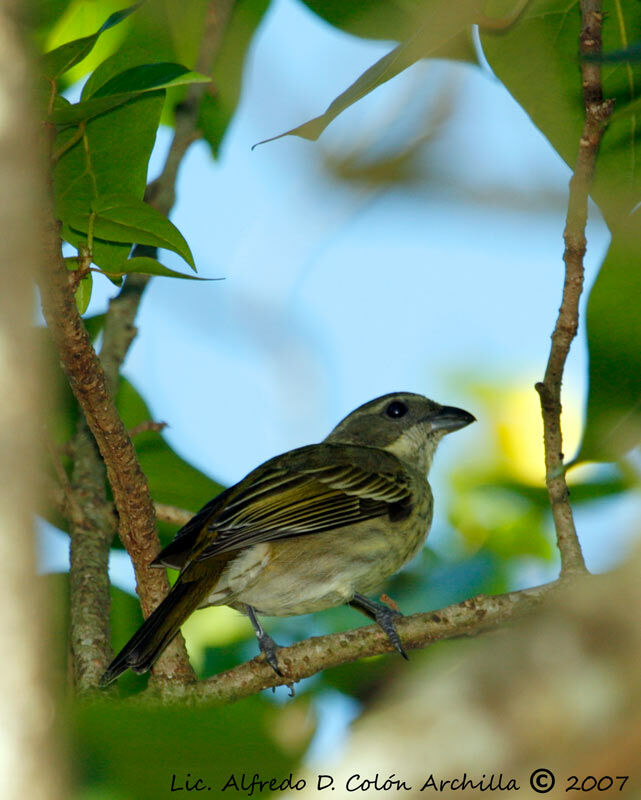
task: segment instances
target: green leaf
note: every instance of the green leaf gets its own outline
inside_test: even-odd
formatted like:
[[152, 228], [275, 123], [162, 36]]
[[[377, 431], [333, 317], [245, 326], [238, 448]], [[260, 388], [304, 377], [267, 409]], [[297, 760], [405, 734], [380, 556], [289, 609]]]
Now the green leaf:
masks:
[[197, 276], [181, 273], [166, 267], [155, 259], [144, 256], [137, 256], [128, 259], [122, 264], [122, 268], [119, 272], [124, 274], [135, 273], [184, 279], [201, 281], [222, 280], [221, 278], [204, 278]]
[[93, 284], [93, 277], [90, 271], [86, 276], [81, 279], [75, 292], [75, 300], [78, 311], [80, 315], [84, 314], [90, 302]]
[[619, 118], [630, 117], [635, 117], [641, 114], [641, 97], [637, 97], [636, 99], [616, 109], [610, 118], [611, 122], [618, 120]]
[[142, 4], [137, 4], [113, 13], [94, 34], [66, 43], [45, 54], [41, 60], [41, 70], [47, 78], [55, 79], [85, 58], [91, 51], [102, 33], [122, 21], [137, 9]]
[[[88, 77], [82, 88], [80, 97], [82, 101], [86, 101], [96, 96], [101, 87], [119, 75], [132, 69], [157, 62], [160, 56], [143, 43], [139, 42], [139, 46], [135, 49], [129, 49], [125, 44], [108, 58], [103, 61]], [[136, 21], [140, 15], [136, 15]]]
[[418, 4], [412, 5], [394, 0], [370, 0], [366, 4], [360, 0], [303, 0], [304, 4], [317, 15], [332, 26], [350, 34], [365, 38], [400, 41], [408, 38], [415, 30]]
[[63, 107], [55, 107], [50, 119], [58, 125], [73, 124], [90, 119], [122, 104], [143, 93], [180, 85], [211, 82], [209, 77], [191, 71], [177, 64], [152, 64], [132, 68], [117, 75], [99, 88], [94, 96], [73, 105], [69, 104]]
[[422, 58], [435, 56], [442, 47], [465, 31], [467, 27], [473, 23], [481, 12], [481, 3], [477, 0], [461, 0], [455, 4], [442, 0], [432, 0], [424, 5], [425, 16], [423, 22], [409, 39], [397, 46], [373, 65], [331, 103], [323, 114], [286, 132], [257, 143], [262, 144], [273, 141], [288, 135], [294, 135], [313, 141], [317, 139], [325, 129], [339, 114], [379, 86], [391, 79]]
[[74, 214], [68, 220], [72, 227], [85, 233], [89, 232], [90, 222], [93, 216], [93, 231], [95, 236], [110, 241], [134, 244], [142, 244], [171, 250], [181, 255], [195, 271], [193, 257], [187, 243], [176, 227], [161, 213], [143, 201], [126, 194], [100, 195], [92, 201], [92, 214]]
[[207, 83], [211, 81], [209, 77], [192, 71], [181, 65], [173, 63], [154, 63], [133, 67], [116, 75], [105, 83], [93, 94], [93, 98], [98, 98], [121, 93], [150, 91], [156, 89], [196, 83]]
[[[353, 35], [366, 38], [398, 42], [408, 40], [424, 20], [424, 2], [412, 4], [397, 0], [369, 0], [368, 4], [360, 0], [303, 0], [304, 4], [320, 17], [334, 27]], [[478, 60], [470, 31], [464, 31], [443, 44], [433, 57], [466, 61], [477, 64]]]
[[[210, 0], [163, 0], [162, 3], [145, 3], [133, 19], [122, 47], [122, 52], [133, 54], [142, 48], [153, 55], [153, 61], [168, 61], [187, 64], [195, 64], [198, 59], [207, 23], [210, 18]], [[235, 5], [244, 4], [248, 0], [236, 0]]]
[[[205, 30], [209, 0], [192, 0], [188, 3], [178, 0], [163, 0], [163, 3], [153, 2], [144, 4], [132, 18], [125, 31], [125, 37], [112, 57], [105, 60], [88, 79], [80, 97], [84, 100], [89, 99], [107, 80], [129, 68], [159, 62], [169, 62], [192, 65], [197, 62]], [[185, 98], [186, 86], [168, 88], [168, 99], [163, 110], [162, 124], [173, 124], [173, 108]]]
[[[532, 0], [515, 25], [500, 33], [481, 30], [481, 39], [485, 55], [495, 73], [570, 167], [574, 168], [584, 121], [584, 111], [578, 53], [581, 18], [578, 0]], [[608, 127], [601, 142], [596, 172], [591, 194], [599, 205], [611, 229], [617, 227], [641, 198], [641, 172], [635, 166], [641, 159], [639, 132], [641, 117], [636, 106], [629, 115], [617, 115]], [[635, 0], [606, 0], [603, 4], [603, 50], [607, 52], [625, 48], [633, 33], [641, 28], [641, 5]], [[610, 63], [602, 67], [603, 97], [615, 99], [617, 108], [624, 108], [637, 99], [641, 85], [641, 65], [637, 63]], [[513, 4], [513, 0], [494, 0], [487, 13], [505, 13]]]
[[134, 93], [129, 93], [71, 104], [62, 108], [54, 108], [49, 118], [53, 122], [57, 125], [65, 125], [76, 124], [88, 120], [124, 103], [136, 96]]
[[257, 143], [262, 144], [273, 141], [288, 135], [295, 135], [313, 141], [317, 140], [326, 127], [343, 111], [366, 95], [410, 66], [420, 58], [418, 46], [421, 38], [420, 31], [406, 42], [399, 45], [373, 65], [331, 103], [323, 114], [296, 127], [286, 132]]
[[[106, 274], [110, 273], [115, 274], [119, 273], [121, 265], [127, 258], [131, 250], [131, 244], [125, 244], [107, 241], [94, 237], [93, 242], [92, 259], [94, 264], [98, 265]], [[77, 248], [86, 247], [88, 243], [86, 234], [63, 223], [61, 233], [63, 239]]]
[[[53, 172], [55, 208], [57, 218], [63, 221], [62, 236], [74, 246], [86, 245], [86, 233], [74, 232], [69, 222], [72, 218], [89, 214], [95, 197], [116, 193], [127, 194], [141, 201], [145, 190], [148, 162], [153, 146], [165, 94], [161, 90], [144, 94], [87, 122], [82, 136], [58, 159]], [[115, 272], [128, 255], [129, 246], [101, 241], [99, 237], [94, 240], [92, 252], [94, 263], [109, 272]], [[57, 152], [74, 138], [75, 131], [69, 127], [58, 134], [54, 148]]]
[[[78, 214], [89, 214], [92, 200], [99, 194], [122, 192], [142, 198], [146, 187], [147, 165], [153, 146], [166, 94], [165, 90], [156, 90], [138, 95], [101, 116], [89, 120], [84, 126], [84, 134], [80, 142], [61, 158], [54, 171], [56, 211], [63, 222], [62, 231], [63, 238], [74, 246], [87, 244], [86, 235], [72, 229], [66, 222], [66, 218]], [[120, 50], [99, 65], [85, 83], [80, 97], [87, 99], [106, 82], [126, 69], [143, 64], [154, 58], [154, 54], [139, 46], [135, 52]], [[131, 249], [130, 244], [115, 243], [94, 237], [92, 252], [94, 263], [109, 273], [119, 272]], [[76, 135], [76, 129], [66, 127], [56, 139], [56, 149]]]
[[[166, 61], [192, 65], [197, 62], [208, 19], [209, 0], [163, 0], [163, 3], [145, 3], [134, 16], [128, 29], [126, 38], [117, 54], [117, 70], [104, 63], [90, 78], [82, 94], [83, 100], [91, 97], [104, 82], [123, 69], [148, 62]], [[205, 92], [201, 105], [198, 125], [215, 155], [218, 151], [222, 138], [238, 104], [246, 55], [249, 45], [270, 0], [237, 0], [233, 3], [222, 41], [217, 49], [212, 70], [215, 86]], [[168, 88], [168, 98], [163, 114], [162, 123], [170, 125], [174, 124], [174, 108], [185, 98], [185, 86]], [[110, 73], [106, 78], [102, 69], [107, 66]]]
[[59, 23], [60, 18], [69, 6], [69, 0], [31, 0], [29, 8], [29, 23], [30, 31], [34, 32], [38, 41], [45, 39], [50, 33], [52, 28]]
[[[133, 76], [127, 77], [140, 77], [140, 88], [125, 92], [110, 93], [102, 97], [102, 93], [88, 100], [81, 101], [75, 104], [69, 104], [64, 107], [55, 107], [50, 117], [53, 122], [59, 125], [77, 124], [103, 113], [123, 104], [142, 93], [195, 83], [203, 83], [210, 82], [210, 78], [188, 70], [178, 65], [148, 65], [152, 66], [175, 66], [181, 73], [175, 77], [164, 80], [157, 74], [155, 82], [150, 74]], [[132, 78], [131, 85], [135, 83]], [[134, 73], [135, 69], [128, 72]]]
[[617, 459], [641, 441], [641, 314], [639, 309], [641, 294], [641, 215], [637, 211], [630, 219], [626, 227], [616, 230], [606, 257], [590, 293], [587, 310], [587, 330], [589, 361], [589, 384], [586, 423], [582, 443], [576, 461], [594, 460], [609, 461]]
[[[77, 308], [80, 315], [84, 314], [90, 301], [92, 291], [93, 281], [92, 273], [88, 272], [79, 282], [74, 295]], [[78, 269], [78, 257], [69, 257], [64, 259], [68, 270], [75, 271]]]

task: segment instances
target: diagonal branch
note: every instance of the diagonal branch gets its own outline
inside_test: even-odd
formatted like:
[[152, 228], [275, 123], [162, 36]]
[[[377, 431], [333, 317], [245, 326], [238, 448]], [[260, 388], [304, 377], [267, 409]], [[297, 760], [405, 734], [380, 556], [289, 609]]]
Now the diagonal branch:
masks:
[[[564, 238], [565, 279], [561, 306], [552, 336], [552, 343], [544, 378], [535, 387], [540, 396], [544, 433], [546, 480], [562, 563], [562, 574], [585, 572], [586, 568], [574, 523], [564, 469], [561, 424], [561, 388], [563, 372], [567, 356], [578, 327], [579, 302], [584, 280], [583, 258], [586, 250], [585, 228], [587, 219], [588, 199], [601, 138], [613, 107], [612, 100], [603, 100], [600, 64], [583, 60], [581, 70], [585, 111], [585, 120], [573, 176], [570, 182], [568, 208]], [[581, 56], [601, 53], [601, 0], [581, 0], [582, 26], [580, 41]]]
[[[140, 469], [132, 443], [117, 412], [104, 372], [76, 306], [65, 265], [61, 255], [58, 225], [51, 219], [46, 238], [46, 271], [42, 281], [43, 310], [63, 368], [104, 461], [120, 519], [120, 535], [132, 558], [143, 609], [147, 615], [165, 596], [169, 587], [165, 573], [147, 567], [159, 549], [152, 503], [146, 480]], [[171, 643], [170, 650], [159, 662], [159, 672], [166, 677], [191, 677], [185, 658], [181, 656], [177, 643]]]

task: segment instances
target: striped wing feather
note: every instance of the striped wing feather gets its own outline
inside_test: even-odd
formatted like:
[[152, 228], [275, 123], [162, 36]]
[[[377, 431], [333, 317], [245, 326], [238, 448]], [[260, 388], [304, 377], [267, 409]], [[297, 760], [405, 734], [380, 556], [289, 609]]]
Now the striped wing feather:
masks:
[[[200, 561], [228, 551], [267, 541], [331, 530], [388, 514], [392, 508], [411, 503], [411, 494], [408, 478], [395, 458], [385, 460], [382, 471], [376, 470], [370, 455], [363, 464], [351, 453], [350, 463], [331, 465], [308, 463], [282, 465], [277, 458], [260, 468], [258, 474], [248, 476], [229, 496], [227, 501], [211, 515], [201, 538], [201, 547], [196, 546], [191, 556]], [[315, 446], [325, 448], [331, 445]]]

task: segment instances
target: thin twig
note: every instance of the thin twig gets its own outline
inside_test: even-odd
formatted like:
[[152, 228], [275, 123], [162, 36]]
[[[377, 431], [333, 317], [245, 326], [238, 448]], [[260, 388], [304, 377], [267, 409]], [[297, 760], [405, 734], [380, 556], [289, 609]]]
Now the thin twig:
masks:
[[152, 420], [147, 420], [133, 427], [128, 431], [130, 438], [134, 438], [142, 433], [151, 431], [156, 432], [162, 432], [167, 425], [167, 422], [156, 422]]
[[[579, 573], [587, 570], [574, 524], [563, 462], [561, 422], [561, 388], [563, 372], [570, 345], [578, 329], [579, 299], [583, 288], [584, 274], [583, 258], [586, 250], [585, 227], [587, 219], [587, 204], [600, 142], [608, 119], [613, 109], [613, 102], [602, 98], [601, 72], [599, 63], [582, 61], [581, 67], [585, 114], [585, 120], [574, 173], [570, 182], [568, 208], [564, 238], [565, 279], [561, 306], [552, 336], [552, 344], [543, 382], [535, 384], [540, 397], [544, 431], [546, 480], [561, 557], [562, 574]], [[601, 27], [602, 17], [600, 0], [581, 0], [582, 24], [580, 39], [580, 55], [599, 53], [601, 49]]]
[[[47, 509], [53, 509], [66, 519], [71, 516], [70, 503], [76, 503], [73, 493], [68, 494], [61, 487], [45, 477], [43, 480], [45, 504], [41, 511], [43, 515], [47, 513]], [[181, 527], [194, 517], [194, 512], [176, 506], [155, 502], [154, 507], [157, 521], [167, 523]], [[104, 505], [108, 511], [103, 523], [109, 527], [110, 540], [116, 534], [118, 526], [115, 506], [108, 502]]]
[[156, 502], [155, 505], [156, 516], [158, 520], [166, 523], [182, 527], [193, 518], [194, 512], [190, 511], [174, 506]]

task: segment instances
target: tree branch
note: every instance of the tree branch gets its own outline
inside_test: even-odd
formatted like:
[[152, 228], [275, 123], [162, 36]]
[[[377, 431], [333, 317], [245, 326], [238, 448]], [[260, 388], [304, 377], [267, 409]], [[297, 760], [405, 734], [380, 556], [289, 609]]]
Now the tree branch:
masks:
[[78, 690], [83, 691], [95, 686], [112, 655], [109, 640], [109, 620], [110, 598], [108, 570], [110, 546], [115, 532], [113, 506], [106, 500], [105, 467], [97, 451], [97, 447], [85, 420], [80, 418], [73, 444], [73, 465], [71, 489], [70, 540], [70, 640], [74, 684]]
[[[176, 699], [224, 703], [234, 701], [271, 687], [292, 684], [325, 669], [376, 655], [393, 652], [393, 646], [377, 624], [349, 631], [311, 638], [278, 651], [278, 659], [284, 673], [283, 677], [277, 676], [261, 655], [250, 661], [206, 680], [183, 687]], [[441, 640], [463, 636], [472, 636], [515, 620], [537, 609], [542, 602], [564, 585], [564, 581], [560, 579], [546, 585], [502, 595], [490, 596], [481, 595], [433, 612], [421, 613], [399, 619], [396, 624], [405, 649], [421, 649]], [[147, 690], [147, 696], [155, 697], [153, 690]]]
[[[562, 574], [579, 573], [586, 571], [585, 564], [574, 523], [563, 462], [561, 421], [561, 386], [564, 367], [569, 350], [578, 328], [579, 300], [583, 288], [584, 274], [583, 258], [586, 250], [585, 230], [588, 199], [601, 137], [613, 108], [613, 102], [602, 98], [601, 70], [599, 63], [582, 60], [581, 68], [585, 113], [585, 120], [574, 173], [570, 182], [568, 208], [564, 238], [565, 278], [561, 305], [552, 337], [552, 344], [543, 381], [535, 385], [540, 397], [544, 431], [546, 479], [562, 564]], [[602, 17], [600, 0], [581, 0], [582, 26], [580, 41], [580, 56], [601, 52], [601, 27]]]
[[[120, 519], [120, 536], [132, 558], [137, 581], [137, 586], [144, 612], [148, 615], [167, 593], [169, 586], [166, 574], [147, 566], [160, 549], [155, 530], [153, 507], [146, 480], [138, 464], [132, 443], [117, 412], [104, 372], [77, 309], [60, 249], [59, 226], [51, 218], [46, 239], [46, 271], [42, 285], [43, 310], [63, 368], [104, 460]], [[190, 677], [176, 643], [172, 643], [158, 663], [158, 671], [165, 677]]]

